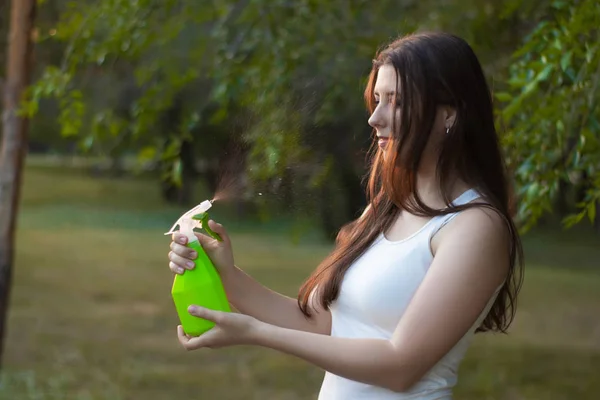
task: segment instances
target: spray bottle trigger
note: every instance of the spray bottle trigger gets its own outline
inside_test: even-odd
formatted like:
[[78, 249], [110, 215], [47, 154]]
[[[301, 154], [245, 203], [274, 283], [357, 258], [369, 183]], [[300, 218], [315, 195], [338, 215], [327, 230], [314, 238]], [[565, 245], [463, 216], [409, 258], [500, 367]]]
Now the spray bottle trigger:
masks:
[[197, 214], [192, 217], [193, 220], [197, 220], [201, 222], [203, 228], [209, 236], [219, 241], [223, 241], [219, 234], [215, 232], [209, 227], [208, 220], [209, 215], [205, 212], [201, 213]]

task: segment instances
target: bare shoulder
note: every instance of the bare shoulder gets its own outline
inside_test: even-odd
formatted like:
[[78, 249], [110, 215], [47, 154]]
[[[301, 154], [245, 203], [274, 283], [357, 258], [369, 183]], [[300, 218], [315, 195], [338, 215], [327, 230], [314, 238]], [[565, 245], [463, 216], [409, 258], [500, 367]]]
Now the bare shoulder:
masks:
[[431, 247], [434, 256], [438, 254], [441, 248], [450, 248], [455, 250], [444, 250], [445, 255], [451, 252], [466, 251], [463, 255], [467, 257], [469, 253], [474, 253], [497, 262], [487, 262], [487, 266], [493, 264], [497, 267], [505, 264], [508, 268], [511, 240], [509, 227], [504, 217], [497, 211], [484, 204], [480, 206], [468, 209], [461, 212], [432, 238]]
[[490, 235], [498, 240], [507, 240], [509, 236], [508, 226], [504, 217], [498, 211], [494, 210], [480, 202], [481, 206], [468, 209], [460, 213], [448, 225], [448, 232], [457, 233], [463, 235], [471, 235], [478, 236], [483, 234], [489, 237]]
[[507, 245], [510, 240], [510, 235], [509, 228], [505, 219], [498, 211], [492, 209], [484, 203], [479, 203], [481, 206], [468, 209], [461, 212], [435, 235], [432, 241], [432, 245], [438, 245], [443, 241], [452, 237], [465, 239], [472, 238], [480, 240], [491, 240], [499, 244], [503, 243]]

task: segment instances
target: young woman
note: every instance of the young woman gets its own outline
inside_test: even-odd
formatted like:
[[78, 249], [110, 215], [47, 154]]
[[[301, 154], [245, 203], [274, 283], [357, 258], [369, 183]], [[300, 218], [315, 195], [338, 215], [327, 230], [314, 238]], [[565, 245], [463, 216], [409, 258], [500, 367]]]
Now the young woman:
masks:
[[[223, 313], [192, 306], [189, 313], [216, 322], [216, 327], [200, 337], [189, 337], [178, 327], [179, 340], [186, 349], [213, 348], [243, 344], [265, 346], [303, 359], [326, 371], [319, 400], [450, 399], [457, 380], [457, 370], [475, 331], [505, 331], [513, 319], [516, 296], [521, 283], [521, 243], [511, 217], [509, 185], [493, 120], [492, 101], [480, 64], [469, 45], [456, 36], [442, 33], [422, 33], [399, 38], [376, 56], [365, 95], [376, 142], [369, 180], [368, 205], [363, 214], [340, 231], [335, 248], [303, 285], [297, 301], [265, 288], [235, 266], [230, 239], [222, 226], [212, 221], [209, 226], [225, 238], [221, 243], [199, 234], [200, 240], [222, 276], [230, 302], [240, 313]], [[185, 236], [174, 234], [169, 255], [171, 271], [180, 274], [195, 257], [185, 245]]]

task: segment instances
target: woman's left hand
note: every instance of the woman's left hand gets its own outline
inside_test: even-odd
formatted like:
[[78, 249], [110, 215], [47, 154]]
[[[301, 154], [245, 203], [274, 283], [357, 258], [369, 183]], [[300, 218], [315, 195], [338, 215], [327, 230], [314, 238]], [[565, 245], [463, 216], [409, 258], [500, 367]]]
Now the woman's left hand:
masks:
[[205, 347], [208, 348], [218, 348], [237, 345], [253, 344], [259, 333], [260, 321], [248, 315], [231, 312], [225, 312], [217, 311], [197, 306], [189, 306], [188, 311], [191, 315], [205, 319], [214, 322], [215, 326], [203, 334], [197, 337], [192, 337], [185, 334], [181, 325], [177, 329], [179, 342], [188, 350], [193, 350]]

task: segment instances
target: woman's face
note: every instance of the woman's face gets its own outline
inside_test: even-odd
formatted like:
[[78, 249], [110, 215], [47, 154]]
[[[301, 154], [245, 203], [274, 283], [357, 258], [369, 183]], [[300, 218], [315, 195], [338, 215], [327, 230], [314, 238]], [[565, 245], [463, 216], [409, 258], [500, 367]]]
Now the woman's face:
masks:
[[393, 66], [389, 65], [384, 65], [379, 69], [374, 89], [374, 94], [376, 107], [372, 114], [368, 120], [369, 125], [375, 129], [378, 139], [378, 144], [381, 149], [385, 151], [392, 136], [392, 126], [393, 118], [399, 119], [399, 108], [393, 103], [395, 95], [397, 91], [396, 80], [396, 74]]
[[[391, 148], [390, 144], [393, 137], [393, 120], [395, 119], [397, 127], [400, 122], [401, 109], [398, 105], [401, 94], [396, 83], [396, 72], [393, 66], [385, 63], [379, 70], [374, 88], [374, 94], [376, 107], [368, 120], [369, 125], [375, 129], [378, 139], [378, 145], [383, 151], [384, 159]], [[429, 134], [429, 140], [425, 150], [424, 159], [425, 162], [433, 162], [432, 159], [435, 158], [434, 149], [446, 133], [447, 129], [453, 124], [455, 117], [455, 110], [449, 107], [443, 106], [438, 106], [434, 118], [432, 130]], [[396, 103], [394, 103], [394, 94], [396, 99]]]

